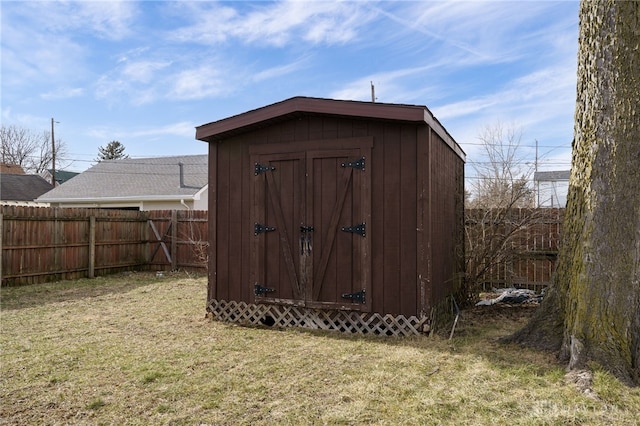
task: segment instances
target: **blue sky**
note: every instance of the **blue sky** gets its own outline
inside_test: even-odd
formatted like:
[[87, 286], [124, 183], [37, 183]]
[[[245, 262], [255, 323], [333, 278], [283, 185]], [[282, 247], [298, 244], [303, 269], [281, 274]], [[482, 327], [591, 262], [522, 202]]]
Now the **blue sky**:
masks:
[[72, 2], [1, 1], [1, 125], [18, 125], [38, 132], [50, 130], [51, 117], [56, 119], [55, 135], [68, 146], [67, 170], [82, 171], [92, 165], [100, 147], [115, 139], [122, 143], [131, 157], [207, 153], [206, 143], [195, 140], [194, 127], [295, 96], [370, 101], [373, 81], [378, 102], [426, 105], [467, 153], [467, 162], [481, 161], [478, 137], [484, 128], [499, 123], [522, 131], [522, 150], [533, 159], [537, 139], [541, 155], [541, 170], [569, 169], [575, 100], [578, 24], [578, 1], [454, 2], [323, 1], [193, 2], [146, 1]]

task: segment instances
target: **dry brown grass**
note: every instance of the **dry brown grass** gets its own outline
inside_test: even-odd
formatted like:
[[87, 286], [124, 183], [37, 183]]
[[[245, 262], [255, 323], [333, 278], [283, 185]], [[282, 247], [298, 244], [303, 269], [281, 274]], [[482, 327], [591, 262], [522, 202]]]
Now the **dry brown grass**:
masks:
[[501, 308], [465, 311], [452, 341], [440, 337], [388, 338], [354, 336], [292, 329], [246, 328], [205, 319], [206, 279], [175, 275], [159, 279], [150, 274], [133, 274], [107, 278], [2, 289], [1, 334], [0, 424], [214, 424], [218, 425], [345, 424], [469, 424], [635, 424], [640, 407], [640, 391], [627, 388], [599, 369], [595, 372], [593, 386], [597, 399], [582, 394], [564, 379], [565, 371], [551, 355], [496, 343], [495, 339], [513, 330], [527, 318], [526, 311]]

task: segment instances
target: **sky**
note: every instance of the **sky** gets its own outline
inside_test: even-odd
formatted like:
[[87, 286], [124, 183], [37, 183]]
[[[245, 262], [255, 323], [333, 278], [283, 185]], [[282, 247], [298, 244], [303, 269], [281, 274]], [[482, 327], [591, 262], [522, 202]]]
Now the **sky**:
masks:
[[99, 149], [115, 139], [125, 145], [125, 153], [134, 158], [207, 153], [207, 143], [195, 140], [195, 127], [296, 96], [371, 101], [371, 83], [375, 88], [376, 102], [426, 105], [467, 154], [467, 176], [473, 176], [472, 166], [483, 162], [481, 135], [487, 128], [504, 127], [520, 135], [519, 153], [531, 163], [537, 161], [540, 170], [569, 170], [575, 103], [578, 36], [578, 1], [234, 1], [107, 1], [1, 1], [1, 124], [21, 126], [37, 133], [50, 130], [52, 117], [55, 121], [55, 138], [66, 143], [67, 157], [56, 165], [66, 170], [82, 172], [95, 163]]

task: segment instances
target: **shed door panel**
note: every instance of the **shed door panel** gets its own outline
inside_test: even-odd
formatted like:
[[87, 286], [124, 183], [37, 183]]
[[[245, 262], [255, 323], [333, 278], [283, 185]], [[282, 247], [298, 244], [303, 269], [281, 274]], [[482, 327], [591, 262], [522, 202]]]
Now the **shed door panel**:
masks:
[[253, 213], [256, 250], [254, 284], [270, 289], [260, 295], [260, 300], [285, 303], [301, 304], [304, 297], [300, 276], [301, 260], [299, 253], [298, 230], [300, 219], [304, 213], [304, 153], [288, 153], [268, 156], [262, 155], [255, 158], [254, 164], [266, 168], [255, 176]]
[[311, 290], [307, 292], [307, 306], [355, 309], [366, 310], [370, 304], [341, 297], [344, 295], [356, 293], [365, 290], [367, 274], [363, 274], [363, 243], [366, 237], [341, 230], [366, 222], [362, 204], [363, 176], [366, 171], [344, 165], [362, 158], [359, 148], [350, 150], [335, 150], [315, 151], [307, 153], [307, 222], [312, 223], [314, 227], [313, 262], [313, 273], [310, 280]]
[[367, 170], [347, 165], [368, 154], [369, 147], [358, 148], [252, 155], [251, 160], [255, 168], [251, 217], [255, 226], [263, 227], [264, 232], [255, 232], [252, 259], [252, 285], [259, 285], [263, 291], [255, 294], [254, 302], [278, 303], [332, 309], [370, 310], [370, 297], [363, 300], [342, 297], [364, 291], [370, 295], [369, 288], [370, 274], [369, 237], [342, 230], [366, 223], [369, 217], [369, 175]]

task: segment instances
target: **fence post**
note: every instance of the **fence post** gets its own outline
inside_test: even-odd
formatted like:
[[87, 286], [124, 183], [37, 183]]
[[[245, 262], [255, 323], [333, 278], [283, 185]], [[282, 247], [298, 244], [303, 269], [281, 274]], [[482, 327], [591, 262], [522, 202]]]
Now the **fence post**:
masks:
[[3, 246], [2, 248], [2, 243], [4, 238], [3, 231], [3, 214], [4, 213], [0, 212], [0, 287], [1, 285], [3, 276], [2, 273], [2, 261], [4, 258], [4, 256], [2, 252]]
[[60, 280], [64, 276], [60, 262], [62, 248], [60, 234], [60, 223], [58, 220], [59, 212], [59, 208], [54, 207], [54, 211], [53, 234], [54, 235], [53, 242], [54, 247], [53, 264], [53, 276], [55, 280]]
[[171, 255], [172, 253], [171, 262], [171, 270], [173, 271], [177, 270], [178, 262], [177, 258], [178, 256], [177, 250], [178, 240], [178, 229], [177, 210], [172, 210], [171, 213]]
[[88, 271], [88, 278], [95, 278], [95, 244], [96, 218], [93, 214], [89, 218], [90, 222], [89, 223], [89, 257], [88, 262], [89, 260]]

